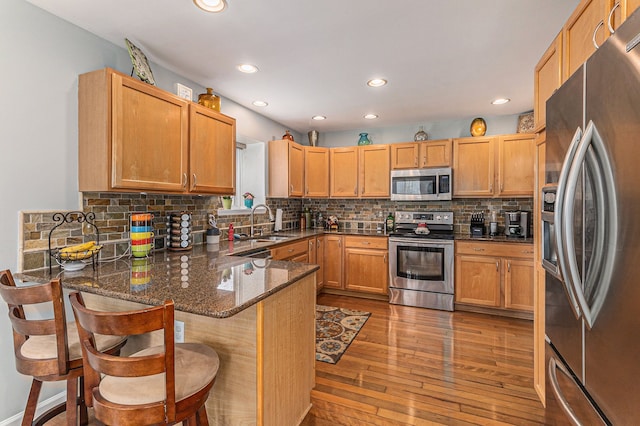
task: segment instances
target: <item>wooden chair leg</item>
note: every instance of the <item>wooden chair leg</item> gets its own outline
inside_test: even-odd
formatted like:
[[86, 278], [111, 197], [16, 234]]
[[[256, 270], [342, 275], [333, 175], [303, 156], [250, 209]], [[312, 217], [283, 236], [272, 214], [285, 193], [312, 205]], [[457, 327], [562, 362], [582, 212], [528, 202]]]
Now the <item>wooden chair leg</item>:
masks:
[[78, 414], [78, 378], [69, 378], [67, 381], [67, 391], [66, 412], [67, 426], [77, 426]]
[[199, 409], [196, 414], [198, 420], [198, 424], [201, 426], [209, 426], [206, 410], [205, 404], [203, 404]]
[[42, 385], [42, 381], [38, 380], [34, 378], [32, 382], [28, 399], [23, 418], [21, 425], [24, 426], [31, 426], [34, 418]]
[[79, 413], [79, 419], [80, 425], [85, 426], [83, 425], [88, 425], [88, 411], [84, 395], [84, 377], [80, 376], [78, 379], [79, 385], [78, 399]]

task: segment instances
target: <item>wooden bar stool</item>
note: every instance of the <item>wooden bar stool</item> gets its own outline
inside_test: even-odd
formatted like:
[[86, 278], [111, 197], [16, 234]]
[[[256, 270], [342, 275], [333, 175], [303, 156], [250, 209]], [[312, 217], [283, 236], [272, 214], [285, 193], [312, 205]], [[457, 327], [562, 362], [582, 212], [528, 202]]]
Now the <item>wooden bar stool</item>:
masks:
[[[8, 305], [9, 315], [13, 330], [14, 352], [17, 371], [25, 375], [32, 376], [33, 380], [22, 422], [22, 426], [40, 425], [66, 410], [67, 425], [87, 424], [87, 408], [84, 402], [83, 391], [83, 369], [81, 348], [78, 333], [74, 322], [66, 323], [62, 289], [58, 279], [42, 284], [17, 287], [10, 270], [0, 271], [0, 294]], [[67, 401], [47, 411], [34, 420], [38, 399], [43, 382], [56, 381], [67, 380]], [[53, 307], [53, 317], [46, 319], [26, 318], [24, 306], [46, 303]], [[98, 336], [99, 346], [116, 354], [126, 341], [126, 337]]]
[[[174, 344], [174, 301], [167, 301], [161, 306], [145, 308], [140, 310], [123, 312], [108, 312], [96, 311], [86, 308], [81, 295], [75, 291], [70, 296], [81, 340], [85, 373], [85, 399], [88, 406], [93, 407], [95, 419], [109, 425], [130, 425], [171, 424], [186, 421], [187, 425], [208, 425], [205, 404], [216, 377], [219, 365], [218, 355], [213, 349], [203, 344], [189, 343]], [[96, 333], [116, 335], [137, 335], [164, 329], [164, 345], [146, 348], [127, 357], [110, 356], [96, 348], [94, 337]]]

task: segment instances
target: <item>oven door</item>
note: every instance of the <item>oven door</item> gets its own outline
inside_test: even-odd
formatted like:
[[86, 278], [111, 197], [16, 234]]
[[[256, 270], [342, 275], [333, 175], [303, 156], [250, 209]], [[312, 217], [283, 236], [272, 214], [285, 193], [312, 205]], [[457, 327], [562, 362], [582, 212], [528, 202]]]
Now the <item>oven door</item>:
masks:
[[454, 290], [453, 268], [454, 250], [453, 241], [431, 240], [425, 239], [421, 240], [396, 238], [391, 237], [389, 241], [389, 259], [390, 287], [393, 288], [453, 294]]

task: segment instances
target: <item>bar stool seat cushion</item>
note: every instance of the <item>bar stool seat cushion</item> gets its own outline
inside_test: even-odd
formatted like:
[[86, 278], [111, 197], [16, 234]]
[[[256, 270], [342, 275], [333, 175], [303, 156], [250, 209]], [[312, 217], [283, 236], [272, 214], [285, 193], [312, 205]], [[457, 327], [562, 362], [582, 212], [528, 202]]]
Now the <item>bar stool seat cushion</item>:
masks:
[[[36, 335], [29, 337], [21, 347], [21, 353], [23, 357], [31, 359], [53, 359], [57, 358], [56, 335]], [[82, 354], [76, 322], [70, 322], [66, 324], [69, 353], [69, 361], [82, 359]], [[121, 344], [127, 337], [95, 334], [96, 344], [100, 350], [107, 351]]]
[[[196, 343], [180, 343], [175, 345], [175, 392], [176, 402], [194, 394], [209, 384], [216, 376], [219, 366], [219, 358], [215, 350], [205, 345]], [[100, 394], [104, 399], [114, 403], [126, 405], [138, 405], [161, 401], [166, 398], [164, 373], [141, 377], [124, 377], [104, 376], [99, 386]], [[164, 346], [154, 346], [135, 353], [130, 356], [147, 356], [164, 352]]]

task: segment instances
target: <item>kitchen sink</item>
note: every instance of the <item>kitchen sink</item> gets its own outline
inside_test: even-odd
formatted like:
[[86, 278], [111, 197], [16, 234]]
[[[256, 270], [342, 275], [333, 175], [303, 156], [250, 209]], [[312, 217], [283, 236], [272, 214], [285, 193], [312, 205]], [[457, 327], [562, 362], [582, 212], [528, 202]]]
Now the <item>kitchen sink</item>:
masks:
[[290, 238], [292, 237], [286, 236], [281, 235], [283, 236], [277, 235], [279, 236], [274, 235], [271, 235], [267, 236], [262, 236], [255, 238], [256, 241], [261, 242], [276, 242], [285, 240]]

